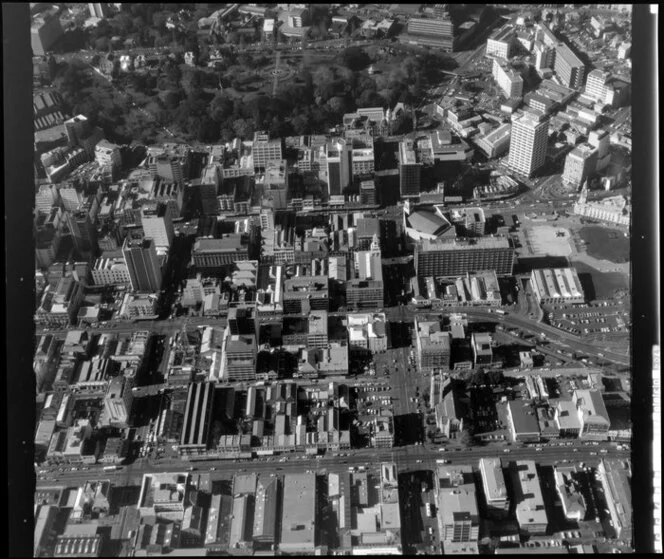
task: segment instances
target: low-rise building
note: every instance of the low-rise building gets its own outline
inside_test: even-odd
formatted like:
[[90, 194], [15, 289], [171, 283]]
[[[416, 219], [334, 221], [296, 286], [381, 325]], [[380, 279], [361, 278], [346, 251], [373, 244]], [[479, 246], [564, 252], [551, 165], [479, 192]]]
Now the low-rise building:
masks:
[[315, 548], [315, 523], [317, 502], [316, 479], [315, 474], [288, 474], [284, 476], [283, 489], [283, 517], [281, 523], [281, 535], [279, 547], [282, 552], [289, 553], [305, 553], [313, 555]]
[[580, 438], [596, 440], [606, 440], [610, 426], [610, 421], [608, 413], [605, 406], [601, 391], [595, 389], [590, 390], [575, 390], [573, 394], [572, 399], [576, 406], [579, 419], [581, 423]]
[[388, 348], [388, 330], [389, 326], [384, 313], [358, 313], [354, 314], [348, 314], [347, 320], [348, 328], [348, 338], [351, 351], [355, 350], [366, 351], [373, 353], [384, 351]]
[[510, 462], [509, 469], [512, 485], [512, 492], [516, 518], [521, 532], [526, 535], [544, 535], [548, 528], [548, 517], [545, 509], [540, 482], [535, 462], [531, 460]]
[[473, 333], [471, 336], [471, 346], [473, 353], [475, 365], [489, 365], [493, 362], [492, 342], [490, 334], [486, 333]]
[[540, 304], [552, 305], [573, 304], [581, 304], [585, 302], [585, 297], [581, 283], [579, 279], [578, 274], [574, 268], [556, 268], [554, 269], [536, 269], [531, 272], [531, 285], [537, 299]]
[[605, 459], [601, 461], [597, 470], [606, 495], [606, 502], [617, 539], [630, 542], [633, 536], [633, 518], [631, 487], [631, 470], [624, 467], [622, 461]]
[[479, 517], [473, 470], [471, 466], [467, 465], [448, 466], [438, 465], [435, 473], [436, 505], [440, 536], [444, 549], [457, 547], [453, 544], [475, 542], [475, 552], [477, 552], [476, 542], [479, 536]]
[[580, 484], [576, 477], [576, 468], [573, 466], [554, 466], [554, 475], [556, 486], [556, 491], [562, 504], [563, 511], [567, 520], [579, 522], [585, 519], [586, 513], [586, 505], [584, 497], [580, 490]]
[[535, 411], [530, 401], [513, 400], [507, 402], [507, 409], [508, 423], [513, 442], [535, 442], [540, 440], [540, 430]]
[[497, 519], [501, 519], [505, 518], [509, 511], [510, 500], [508, 495], [503, 470], [500, 458], [481, 458], [479, 461], [479, 468], [481, 476], [487, 508], [487, 514], [492, 517]]

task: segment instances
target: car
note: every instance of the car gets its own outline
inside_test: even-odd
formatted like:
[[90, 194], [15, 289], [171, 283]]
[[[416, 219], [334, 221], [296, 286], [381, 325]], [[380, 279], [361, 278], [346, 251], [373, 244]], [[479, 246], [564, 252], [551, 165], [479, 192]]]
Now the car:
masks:
[[505, 453], [509, 453], [511, 452], [510, 449], [504, 449], [503, 452]]

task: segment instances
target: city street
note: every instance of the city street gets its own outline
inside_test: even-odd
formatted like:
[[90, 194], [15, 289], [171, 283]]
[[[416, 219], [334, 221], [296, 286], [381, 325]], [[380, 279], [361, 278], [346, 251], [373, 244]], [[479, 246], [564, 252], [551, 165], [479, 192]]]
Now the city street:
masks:
[[[190, 467], [196, 468], [192, 473], [209, 475], [213, 481], [232, 474], [249, 472], [262, 473], [299, 473], [313, 466], [320, 473], [346, 470], [350, 467], [374, 465], [387, 461], [395, 461], [399, 472], [435, 469], [437, 460], [447, 460], [452, 464], [471, 464], [475, 466], [481, 457], [496, 457], [506, 460], [534, 460], [541, 465], [551, 465], [568, 460], [570, 464], [598, 465], [600, 458], [630, 459], [630, 450], [618, 450], [609, 443], [601, 443], [597, 446], [588, 446], [576, 440], [572, 446], [542, 446], [539, 452], [534, 447], [500, 446], [474, 447], [443, 452], [424, 446], [397, 447], [390, 449], [360, 449], [346, 452], [349, 456], [335, 456], [327, 454], [319, 459], [313, 459], [303, 454], [289, 456], [287, 461], [281, 462], [282, 456], [249, 460], [227, 460], [215, 458], [207, 458], [190, 462], [175, 460], [164, 461], [144, 460], [123, 467], [117, 471], [103, 471], [100, 465], [90, 467], [88, 471], [61, 472], [56, 471], [46, 476], [55, 476], [58, 481], [48, 480], [37, 480], [37, 488], [63, 484], [70, 486], [81, 484], [90, 479], [101, 478], [110, 479], [115, 485], [138, 485], [144, 474], [156, 472], [185, 471]], [[599, 453], [605, 448], [606, 454]]]

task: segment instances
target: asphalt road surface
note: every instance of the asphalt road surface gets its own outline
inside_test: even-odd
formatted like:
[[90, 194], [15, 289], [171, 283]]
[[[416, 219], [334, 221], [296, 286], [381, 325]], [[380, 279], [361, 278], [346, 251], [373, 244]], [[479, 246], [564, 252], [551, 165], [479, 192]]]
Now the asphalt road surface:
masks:
[[234, 460], [213, 459], [187, 462], [176, 459], [166, 461], [140, 460], [117, 471], [107, 472], [99, 466], [91, 466], [89, 470], [81, 470], [73, 472], [53, 472], [44, 476], [57, 478], [57, 482], [47, 479], [37, 480], [37, 488], [63, 484], [70, 485], [83, 484], [87, 480], [101, 477], [110, 479], [115, 485], [138, 485], [144, 474], [158, 472], [185, 471], [190, 467], [196, 468], [192, 473], [209, 473], [212, 480], [224, 478], [231, 474], [248, 472], [263, 473], [298, 473], [310, 469], [321, 473], [338, 472], [351, 467], [378, 465], [382, 462], [396, 462], [398, 472], [435, 469], [437, 460], [448, 460], [453, 464], [476, 464], [479, 459], [485, 457], [496, 457], [506, 460], [533, 460], [542, 465], [551, 465], [568, 460], [570, 464], [583, 462], [588, 465], [597, 465], [602, 458], [630, 459], [630, 450], [618, 450], [609, 443], [601, 443], [597, 446], [587, 446], [577, 441], [573, 446], [541, 446], [540, 452], [533, 447], [509, 447], [509, 453], [504, 445], [492, 447], [473, 447], [456, 451], [440, 452], [436, 449], [419, 446], [397, 447], [390, 449], [363, 449], [342, 451], [349, 456], [337, 456], [327, 455], [318, 459], [291, 455], [286, 462], [280, 462], [281, 457], [277, 456], [268, 459]]

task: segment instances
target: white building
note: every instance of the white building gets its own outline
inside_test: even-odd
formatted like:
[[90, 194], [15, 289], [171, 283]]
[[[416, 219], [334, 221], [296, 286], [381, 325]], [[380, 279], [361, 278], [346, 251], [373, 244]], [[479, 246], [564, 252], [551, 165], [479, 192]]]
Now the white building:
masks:
[[513, 120], [512, 125], [508, 165], [512, 169], [526, 176], [530, 176], [545, 163], [548, 141], [549, 120], [544, 114], [535, 112], [528, 112]]
[[510, 68], [508, 64], [494, 57], [492, 72], [492, 75], [503, 92], [508, 99], [521, 97], [523, 92], [523, 79], [520, 74], [511, 68]]
[[122, 285], [131, 286], [131, 280], [128, 268], [123, 258], [98, 258], [95, 263], [91, 271], [92, 279], [94, 285]]
[[500, 29], [487, 40], [485, 56], [495, 56], [506, 60], [510, 58], [514, 48], [515, 39], [516, 35], [512, 26], [509, 25]]
[[566, 157], [562, 180], [566, 183], [578, 188], [594, 173], [596, 167], [597, 155], [597, 150], [591, 146], [582, 144], [575, 147]]
[[509, 149], [511, 134], [511, 123], [504, 123], [487, 134], [475, 140], [476, 145], [486, 154], [488, 158], [493, 158], [501, 156]]
[[95, 147], [95, 159], [98, 165], [103, 166], [109, 166], [116, 168], [121, 166], [121, 154], [118, 146], [109, 142], [106, 140], [101, 140]]
[[515, 503], [516, 518], [521, 532], [530, 535], [544, 535], [548, 527], [548, 519], [544, 503], [540, 484], [535, 462], [531, 460], [524, 460], [510, 463], [510, 471], [512, 482], [512, 492]]
[[581, 304], [585, 302], [585, 296], [579, 279], [578, 274], [574, 268], [556, 268], [554, 269], [536, 269], [531, 272], [531, 285], [539, 304], [555, 305], [564, 304]]

